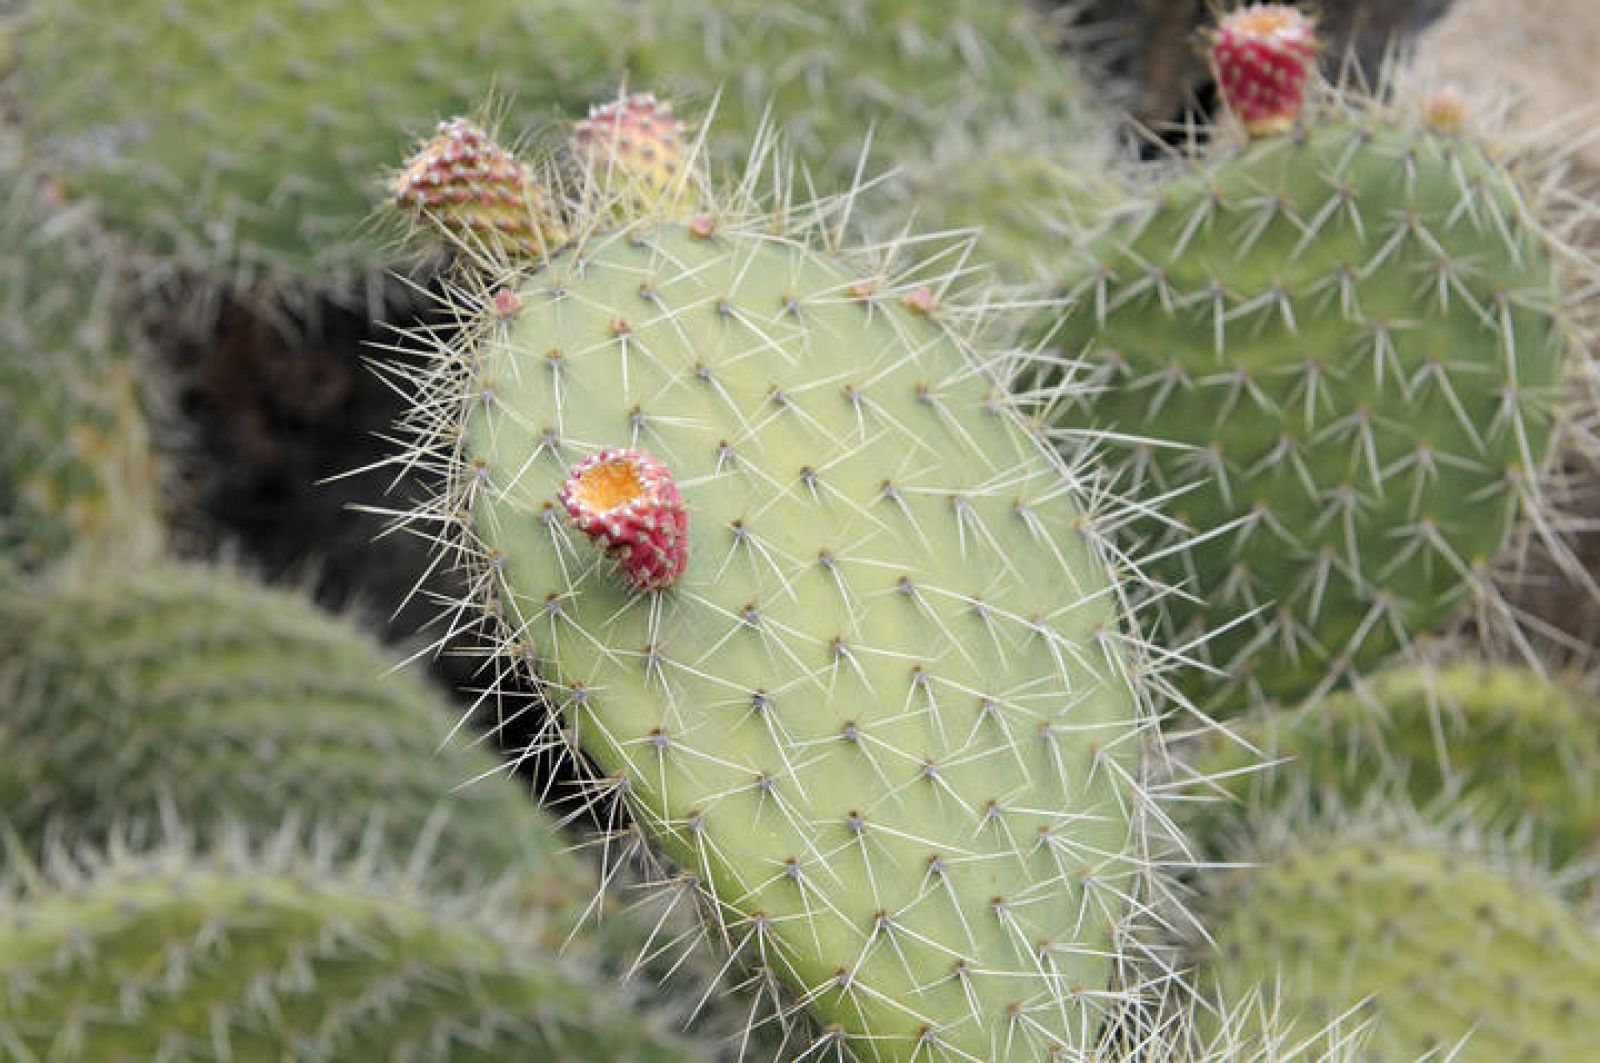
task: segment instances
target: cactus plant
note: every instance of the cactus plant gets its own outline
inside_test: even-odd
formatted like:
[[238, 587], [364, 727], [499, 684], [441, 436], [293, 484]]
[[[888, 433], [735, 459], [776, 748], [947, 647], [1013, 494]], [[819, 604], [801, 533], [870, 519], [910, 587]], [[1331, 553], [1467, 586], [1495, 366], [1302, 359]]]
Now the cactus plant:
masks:
[[160, 482], [129, 348], [130, 338], [119, 328], [112, 273], [104, 259], [91, 220], [54, 202], [55, 189], [23, 174], [10, 135], [0, 133], [0, 424], [0, 549], [20, 564], [32, 568], [77, 548], [133, 561], [152, 554], [161, 542]]
[[1057, 423], [1068, 437], [1085, 426], [1117, 434], [1136, 493], [1165, 500], [1194, 542], [1168, 552], [1153, 573], [1182, 592], [1168, 599], [1173, 632], [1215, 667], [1189, 687], [1195, 698], [1233, 709], [1255, 695], [1286, 701], [1319, 694], [1390, 656], [1466, 607], [1477, 607], [1486, 629], [1506, 626], [1489, 578], [1496, 559], [1529, 515], [1547, 516], [1539, 478], [1547, 463], [1568, 342], [1562, 280], [1550, 246], [1515, 175], [1480, 146], [1362, 102], [1328, 97], [1297, 133], [1227, 149], [1154, 189], [1147, 203], [1096, 240], [1066, 283], [1079, 299], [1073, 311], [1056, 321], [1055, 341], [1068, 356], [1080, 356], [1088, 388], [1062, 402]]
[[1600, 1003], [1589, 989], [1600, 982], [1600, 936], [1530, 875], [1505, 872], [1487, 860], [1431, 844], [1307, 836], [1261, 867], [1220, 873], [1213, 884], [1210, 928], [1217, 946], [1202, 955], [1203, 985], [1237, 994], [1259, 984], [1284, 1020], [1303, 1025], [1309, 1038], [1332, 1017], [1353, 1007], [1372, 1021], [1372, 1036], [1361, 1057], [1375, 1062], [1446, 1058], [1467, 1062], [1518, 1059], [1586, 1060], [1600, 1054]]
[[391, 243], [363, 224], [369, 212], [372, 174], [438, 115], [462, 111], [492, 87], [532, 116], [601, 91], [619, 70], [624, 13], [619, 5], [578, 0], [496, 0], [459, 15], [418, 0], [347, 5], [315, 1], [264, 8], [215, 0], [151, 0], [134, 4], [46, 0], [25, 9], [16, 33], [13, 89], [40, 165], [72, 196], [91, 199], [108, 221], [142, 250], [227, 286], [347, 292], [394, 259]]
[[1555, 867], [1600, 853], [1600, 702], [1575, 676], [1549, 678], [1526, 666], [1462, 660], [1405, 665], [1383, 670], [1309, 708], [1244, 725], [1241, 735], [1274, 764], [1264, 772], [1247, 772], [1247, 758], [1238, 745], [1216, 750], [1199, 763], [1205, 776], [1226, 781], [1226, 789], [1251, 809], [1295, 807], [1307, 798], [1328, 809], [1359, 807], [1372, 793], [1392, 789], [1404, 794], [1410, 803], [1458, 817], [1469, 814], [1490, 831], [1525, 829], [1532, 849]]
[[205, 857], [165, 849], [117, 857], [83, 871], [60, 873], [0, 901], [0, 1043], [13, 1058], [77, 1061], [121, 1059], [338, 1060], [471, 1060], [670, 1061], [708, 1058], [706, 1053], [660, 1029], [660, 1022], [577, 967], [550, 958], [526, 922], [485, 895], [423, 892], [403, 877], [294, 853], [224, 851]]
[[518, 877], [531, 903], [582, 910], [594, 890], [591, 876], [491, 754], [456, 742], [440, 748], [449, 720], [438, 699], [410, 674], [385, 675], [392, 665], [367, 636], [289, 592], [264, 589], [220, 569], [161, 564], [120, 574], [70, 572], [4, 590], [0, 605], [0, 816], [35, 855], [52, 838], [97, 843], [117, 828], [164, 808], [198, 831], [226, 819], [269, 830], [293, 814], [355, 839], [369, 831], [385, 851], [425, 853], [433, 876], [446, 884]]
[[568, 733], [599, 768], [598, 798], [620, 798], [659, 853], [700, 889], [721, 938], [829, 1027], [812, 1048], [845, 1045], [865, 1058], [1021, 1059], [1086, 1050], [1118, 989], [1116, 957], [1133, 925], [1153, 857], [1140, 751], [1146, 735], [1137, 637], [1121, 627], [1118, 590], [1087, 505], [1092, 472], [1065, 469], [1012, 408], [993, 363], [963, 338], [988, 320], [943, 297], [940, 279], [869, 262], [824, 242], [836, 234], [832, 217], [789, 204], [767, 213], [738, 198], [690, 219], [619, 222], [613, 209], [576, 219], [573, 243], [541, 267], [456, 293], [457, 313], [471, 322], [462, 338], [416, 337], [431, 355], [422, 370], [394, 367], [414, 395], [413, 448], [396, 462], [444, 471], [449, 485], [432, 506], [396, 514], [466, 560], [476, 591], [464, 610], [485, 609], [499, 622], [496, 659], [542, 677]]

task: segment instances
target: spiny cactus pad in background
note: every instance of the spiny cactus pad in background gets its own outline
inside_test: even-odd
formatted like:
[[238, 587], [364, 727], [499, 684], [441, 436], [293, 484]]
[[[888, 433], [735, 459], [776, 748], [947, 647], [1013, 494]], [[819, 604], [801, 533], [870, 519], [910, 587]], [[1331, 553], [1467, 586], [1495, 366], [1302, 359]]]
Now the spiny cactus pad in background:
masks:
[[1054, 335], [1065, 355], [1084, 357], [1089, 398], [1063, 402], [1058, 424], [1121, 433], [1134, 492], [1164, 501], [1194, 541], [1151, 568], [1187, 596], [1168, 599], [1177, 645], [1210, 632], [1197, 651], [1227, 677], [1197, 677], [1194, 692], [1238, 705], [1246, 691], [1290, 701], [1369, 668], [1466, 605], [1480, 604], [1486, 625], [1502, 624], [1486, 577], [1521, 516], [1544, 505], [1539, 490], [1566, 348], [1560, 280], [1514, 178], [1471, 143], [1407, 127], [1398, 119], [1333, 103], [1303, 134], [1255, 142], [1158, 186], [1148, 206], [1095, 242], [1069, 284], [1078, 301]]
[[1524, 666], [1462, 661], [1437, 665], [1424, 663], [1386, 669], [1299, 712], [1275, 715], [1243, 729], [1243, 735], [1270, 760], [1284, 760], [1259, 774], [1243, 772], [1249, 765], [1236, 745], [1201, 762], [1206, 775], [1228, 780], [1227, 789], [1251, 808], [1293, 807], [1306, 797], [1344, 809], [1357, 808], [1374, 792], [1397, 787], [1417, 807], [1471, 816], [1490, 830], [1527, 828], [1532, 848], [1555, 865], [1600, 854], [1600, 699], [1570, 679], [1549, 679]]
[[[1130, 678], [1131, 636], [1118, 631], [1118, 601], [1077, 489], [946, 322], [961, 320], [926, 287], [907, 287], [812, 247], [812, 234], [788, 218], [726, 211], [715, 229], [673, 224], [593, 231], [518, 284], [519, 315], [508, 319], [488, 306], [470, 340], [443, 346], [417, 387], [414, 460], [448, 469], [455, 486], [437, 505], [399, 519], [469, 532], [482, 596], [503, 621], [502, 657], [540, 670], [568, 730], [607, 776], [596, 792], [621, 795], [653, 842], [701, 887], [740, 959], [766, 969], [862, 1057], [1028, 1059], [1085, 1048], [1114, 997], [1114, 961], [1148, 873], [1140, 752], [1145, 718]], [[588, 455], [616, 446], [647, 450], [674, 474], [688, 509], [691, 545], [686, 573], [669, 591], [640, 595], [568, 519], [557, 497], [570, 469]], [[467, 293], [468, 307], [492, 304], [492, 293]]]
[[390, 203], [417, 223], [436, 230], [435, 235], [487, 253], [538, 261], [567, 239], [556, 207], [530, 167], [471, 120], [460, 117], [439, 123], [432, 137], [423, 143], [390, 182]]
[[1110, 131], [1077, 69], [1052, 48], [1055, 29], [1027, 3], [1016, 0], [855, 0], [823, 6], [765, 0], [653, 0], [639, 9], [640, 29], [630, 65], [634, 80], [691, 107], [718, 101], [707, 144], [718, 158], [743, 159], [758, 128], [768, 120], [780, 129], [822, 193], [837, 192], [852, 183], [870, 140], [872, 149], [865, 173], [870, 176], [931, 147], [945, 131], [956, 125], [991, 126], [1022, 116], [1053, 129], [1053, 142], [1099, 156]]
[[637, 1005], [602, 987], [577, 967], [552, 959], [514, 914], [479, 896], [420, 893], [404, 880], [302, 858], [219, 855], [202, 860], [161, 851], [113, 860], [108, 866], [0, 902], [0, 1037], [9, 1057], [71, 1061], [182, 1059], [274, 1060], [420, 1060], [683, 1061], [706, 1058], [638, 1014]]
[[1303, 108], [1306, 87], [1314, 71], [1317, 43], [1313, 21], [1290, 4], [1254, 3], [1238, 8], [1220, 19], [1210, 42], [1210, 59], [1224, 103], [1252, 137], [1283, 134], [1291, 128]]
[[60, 210], [52, 187], [30, 179], [17, 168], [10, 136], [0, 137], [0, 426], [0, 549], [30, 568], [80, 546], [81, 552], [135, 559], [153, 552], [162, 540], [159, 476], [125, 334], [118, 328], [112, 273], [96, 250], [98, 241], [84, 213]]
[[432, 874], [444, 881], [525, 877], [531, 901], [582, 908], [594, 885], [545, 818], [510, 779], [498, 777], [495, 757], [452, 743], [440, 749], [450, 721], [437, 698], [408, 674], [386, 674], [393, 665], [365, 635], [287, 592], [259, 588], [220, 570], [163, 565], [139, 571], [15, 587], [0, 601], [0, 815], [35, 854], [50, 836], [94, 843], [131, 818], [153, 816], [163, 803], [196, 830], [228, 818], [269, 830], [293, 813], [354, 838], [374, 829], [385, 852], [410, 853], [437, 831], [429, 859]]
[[27, 5], [18, 31], [13, 85], [27, 133], [45, 165], [71, 196], [89, 197], [112, 224], [142, 248], [230, 284], [277, 283], [337, 291], [392, 261], [393, 248], [367, 226], [374, 172], [401, 156], [409, 138], [432, 126], [438, 115], [464, 112], [492, 88], [532, 117], [583, 101], [613, 84], [621, 8], [588, 0], [490, 0], [462, 13], [426, 0], [394, 0], [353, 4], [316, 0], [267, 6], [214, 0], [43, 0]]
[[1600, 1057], [1600, 1003], [1592, 989], [1600, 983], [1600, 936], [1535, 882], [1513, 877], [1471, 858], [1424, 846], [1333, 840], [1300, 845], [1261, 867], [1219, 874], [1207, 927], [1216, 940], [1216, 952], [1202, 957], [1203, 982], [1228, 997], [1259, 987], [1275, 1001], [1277, 1013], [1312, 1035], [1331, 1019], [1371, 998], [1357, 1014], [1373, 1018], [1372, 1037], [1361, 1058], [1378, 1063], [1409, 1063], [1422, 1057], [1488, 1063], [1517, 1059], [1582, 1060]]

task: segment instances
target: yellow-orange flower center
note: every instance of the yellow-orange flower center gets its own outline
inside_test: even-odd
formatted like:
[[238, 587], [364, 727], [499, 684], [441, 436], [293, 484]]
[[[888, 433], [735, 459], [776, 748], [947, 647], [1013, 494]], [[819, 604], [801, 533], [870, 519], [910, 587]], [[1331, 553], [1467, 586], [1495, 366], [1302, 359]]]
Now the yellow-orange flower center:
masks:
[[603, 514], [643, 495], [644, 487], [633, 465], [627, 461], [618, 459], [598, 465], [578, 478], [573, 491], [573, 497], [585, 510]]
[[1276, 4], [1266, 4], [1238, 10], [1224, 20], [1224, 24], [1229, 30], [1245, 35], [1264, 38], [1281, 37], [1292, 39], [1305, 37], [1309, 34], [1311, 27], [1310, 21], [1295, 8]]

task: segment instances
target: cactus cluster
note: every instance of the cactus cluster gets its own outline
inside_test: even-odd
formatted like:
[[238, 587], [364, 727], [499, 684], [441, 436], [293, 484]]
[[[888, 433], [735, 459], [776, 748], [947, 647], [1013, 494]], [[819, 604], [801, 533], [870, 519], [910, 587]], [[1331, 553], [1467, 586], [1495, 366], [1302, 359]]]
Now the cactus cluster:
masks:
[[[1591, 922], [1600, 840], [1600, 718], [1592, 676], [1547, 661], [1548, 638], [1499, 589], [1553, 550], [1563, 576], [1600, 599], [1552, 508], [1584, 424], [1574, 349], [1594, 268], [1549, 224], [1548, 199], [1460, 92], [1327, 87], [1307, 10], [1233, 2], [1205, 38], [1224, 114], [1166, 161], [1123, 161], [1084, 72], [1058, 54], [1060, 21], [1019, 0], [854, 0], [811, 8], [762, 0], [496, 0], [459, 13], [406, 0], [273, 7], [204, 0], [31, 0], [1, 26], [0, 200], [0, 953], [0, 1052], [24, 1058], [1253, 1061], [1586, 1059], [1600, 1054], [1600, 933]], [[160, 445], [174, 448], [197, 395], [158, 377], [195, 356], [226, 365], [238, 333], [315, 350], [327, 308], [358, 319], [358, 291], [400, 336], [372, 358], [403, 404], [390, 462], [326, 461], [397, 476], [382, 513], [438, 550], [412, 594], [444, 603], [431, 646], [470, 687], [464, 718], [349, 619], [247, 577], [163, 522], [145, 409], [157, 395]], [[478, 723], [534, 733], [525, 760], [507, 764]], [[406, 279], [428, 297], [402, 308], [386, 269], [445, 265]], [[694, 1017], [718, 1046], [663, 1031]]]

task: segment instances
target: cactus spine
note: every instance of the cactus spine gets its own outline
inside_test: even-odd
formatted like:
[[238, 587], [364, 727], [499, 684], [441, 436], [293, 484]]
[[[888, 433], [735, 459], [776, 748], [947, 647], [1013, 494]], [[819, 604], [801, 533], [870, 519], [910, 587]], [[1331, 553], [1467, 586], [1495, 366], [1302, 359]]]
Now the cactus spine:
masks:
[[[787, 987], [828, 1029], [813, 1047], [844, 1043], [864, 1058], [1028, 1059], [1085, 1050], [1117, 995], [1115, 962], [1147, 875], [1142, 713], [1132, 636], [1119, 631], [1118, 597], [1076, 479], [1013, 411], [993, 370], [963, 337], [961, 310], [940, 300], [938, 279], [891, 273], [825, 245], [827, 217], [807, 230], [799, 207], [767, 214], [735, 201], [690, 220], [617, 222], [613, 210], [575, 220], [575, 241], [543, 266], [459, 295], [477, 323], [414, 378], [417, 451], [398, 458], [444, 469], [451, 485], [436, 505], [401, 521], [439, 520], [471, 559], [479, 605], [501, 621], [497, 655], [542, 676], [573, 739], [603, 772], [600, 794], [621, 798], [655, 846], [697, 887], [738, 957]], [[632, 540], [616, 514], [639, 499], [643, 475], [589, 481], [613, 447], [645, 452], [677, 481], [688, 522], [687, 566], [668, 588], [640, 593], [623, 557], [592, 546], [562, 503], [615, 544]]]

